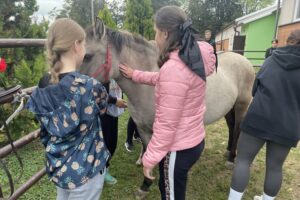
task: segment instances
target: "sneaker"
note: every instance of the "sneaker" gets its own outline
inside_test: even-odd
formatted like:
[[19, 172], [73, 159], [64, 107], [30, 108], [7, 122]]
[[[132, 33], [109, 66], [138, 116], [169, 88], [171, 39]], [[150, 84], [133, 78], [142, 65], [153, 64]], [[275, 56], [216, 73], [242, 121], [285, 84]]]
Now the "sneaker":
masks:
[[110, 175], [108, 171], [107, 170], [105, 177], [105, 183], [110, 184], [108, 185], [113, 185], [117, 183], [117, 179]]
[[132, 152], [133, 150], [133, 145], [128, 143], [129, 142], [125, 142], [125, 147], [128, 152]]
[[263, 198], [263, 196], [254, 196], [253, 200], [262, 200]]
[[133, 138], [133, 140], [138, 142], [141, 143], [142, 143], [141, 138], [137, 136], [134, 135]]

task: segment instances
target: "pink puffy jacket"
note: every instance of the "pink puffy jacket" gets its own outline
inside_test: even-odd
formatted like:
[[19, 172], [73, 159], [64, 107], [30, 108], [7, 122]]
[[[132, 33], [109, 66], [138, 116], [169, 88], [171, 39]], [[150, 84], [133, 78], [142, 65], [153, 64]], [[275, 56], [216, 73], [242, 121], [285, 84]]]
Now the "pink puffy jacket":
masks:
[[[205, 131], [203, 121], [205, 110], [206, 109], [204, 100], [206, 87], [206, 82], [188, 68], [178, 56], [178, 50], [170, 53], [170, 58], [161, 68], [159, 72], [144, 72], [136, 70], [134, 71], [132, 79], [136, 82], [155, 86], [155, 118], [153, 126], [153, 135], [149, 143], [146, 151], [143, 157], [143, 165], [148, 168], [156, 165], [165, 157], [168, 152], [182, 150], [191, 148], [199, 144], [205, 138]], [[207, 76], [213, 73], [215, 66], [215, 57], [212, 46], [205, 42], [198, 42], [204, 63], [206, 74]]]

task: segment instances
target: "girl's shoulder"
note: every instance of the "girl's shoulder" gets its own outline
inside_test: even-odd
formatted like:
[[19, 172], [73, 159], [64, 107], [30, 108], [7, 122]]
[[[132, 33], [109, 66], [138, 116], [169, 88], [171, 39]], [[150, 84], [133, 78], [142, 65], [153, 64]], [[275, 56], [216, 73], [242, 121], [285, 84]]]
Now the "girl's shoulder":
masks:
[[66, 85], [76, 87], [92, 87], [96, 85], [101, 84], [99, 81], [94, 78], [91, 77], [80, 73], [78, 72], [73, 72], [75, 73], [71, 73], [59, 82], [63, 85]]

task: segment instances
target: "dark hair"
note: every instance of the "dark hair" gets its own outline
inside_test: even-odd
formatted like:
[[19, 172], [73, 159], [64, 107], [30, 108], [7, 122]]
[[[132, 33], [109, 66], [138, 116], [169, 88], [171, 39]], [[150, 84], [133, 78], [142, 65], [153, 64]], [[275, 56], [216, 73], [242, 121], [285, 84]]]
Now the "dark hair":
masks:
[[168, 38], [165, 45], [164, 49], [160, 49], [160, 54], [158, 62], [159, 67], [161, 67], [169, 58], [169, 54], [176, 49], [180, 48], [181, 42], [182, 32], [180, 28], [183, 23], [187, 20], [187, 16], [184, 12], [183, 10], [176, 6], [167, 6], [160, 8], [157, 12], [154, 19], [155, 20], [155, 24], [156, 26], [159, 30], [168, 32]]
[[300, 29], [295, 29], [297, 30], [292, 31], [288, 37], [287, 42], [288, 45], [296, 45], [300, 44]]
[[272, 43], [274, 42], [278, 43], [278, 39], [274, 39], [270, 42]]

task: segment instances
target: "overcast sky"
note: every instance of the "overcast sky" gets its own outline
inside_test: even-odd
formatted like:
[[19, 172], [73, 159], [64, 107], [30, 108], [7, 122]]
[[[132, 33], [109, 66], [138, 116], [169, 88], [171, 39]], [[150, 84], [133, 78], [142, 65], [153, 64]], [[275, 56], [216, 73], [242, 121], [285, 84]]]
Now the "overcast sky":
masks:
[[48, 20], [48, 15], [49, 11], [50, 11], [54, 8], [56, 7], [58, 9], [62, 8], [62, 5], [64, 1], [62, 0], [37, 0], [37, 3], [39, 7], [39, 9], [37, 13], [34, 15], [37, 15], [40, 20], [43, 16], [47, 18]]
[[[64, 0], [37, 0], [37, 4], [39, 7], [39, 9], [37, 13], [35, 13], [35, 17], [36, 15], [40, 21], [43, 17], [44, 16], [47, 20], [48, 18], [48, 14], [52, 9], [56, 7], [58, 10], [63, 7], [62, 6], [64, 2]], [[86, 0], [88, 4], [89, 6], [91, 1], [91, 0]], [[94, 0], [95, 3], [100, 0]], [[124, 1], [125, 0], [120, 0], [120, 2]], [[109, 1], [111, 0], [107, 0]]]

